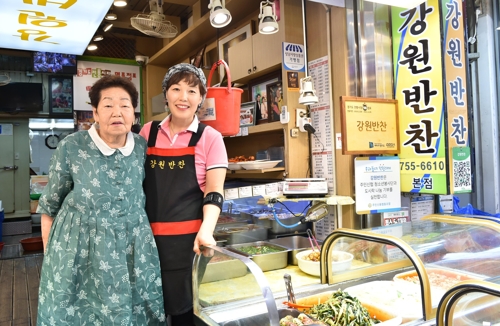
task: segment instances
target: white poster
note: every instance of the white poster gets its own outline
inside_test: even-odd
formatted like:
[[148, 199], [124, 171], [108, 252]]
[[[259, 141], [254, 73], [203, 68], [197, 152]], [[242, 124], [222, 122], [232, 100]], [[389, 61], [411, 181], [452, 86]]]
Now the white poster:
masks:
[[140, 112], [141, 106], [141, 91], [140, 68], [139, 66], [120, 64], [84, 61], [78, 61], [77, 75], [73, 76], [74, 84], [74, 111], [92, 111], [90, 100], [88, 96], [88, 92], [93, 84], [100, 78], [105, 75], [118, 75], [126, 77], [132, 81], [136, 87], [139, 93], [138, 104], [134, 112]]
[[374, 157], [359, 157], [355, 158], [355, 183], [356, 201], [355, 205], [357, 214], [364, 214], [386, 212], [401, 210], [401, 191], [400, 174], [399, 157], [395, 156], [380, 157], [376, 156]]
[[332, 113], [330, 99], [329, 62], [327, 56], [309, 62], [308, 67], [310, 76], [313, 78], [314, 86], [319, 100], [317, 104], [310, 105], [310, 116], [312, 125], [316, 130], [315, 134], [310, 136], [311, 141], [312, 161], [312, 175], [316, 178], [325, 178], [327, 181], [329, 194], [336, 194], [334, 175], [335, 177], [334, 165], [335, 157], [333, 144], [334, 138]]

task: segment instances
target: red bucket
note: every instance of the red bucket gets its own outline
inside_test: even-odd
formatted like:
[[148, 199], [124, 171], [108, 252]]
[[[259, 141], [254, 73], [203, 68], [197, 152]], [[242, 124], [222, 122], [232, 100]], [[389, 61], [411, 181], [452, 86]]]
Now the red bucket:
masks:
[[[213, 64], [207, 82], [207, 95], [203, 106], [198, 114], [198, 117], [201, 122], [212, 127], [218, 131], [224, 136], [233, 136], [238, 134], [240, 126], [240, 118], [241, 96], [243, 90], [238, 88], [230, 87], [231, 83], [231, 79], [229, 69], [226, 62], [224, 60], [220, 60]], [[211, 79], [216, 68], [223, 63], [224, 65], [227, 77], [228, 85], [227, 87], [211, 87]]]

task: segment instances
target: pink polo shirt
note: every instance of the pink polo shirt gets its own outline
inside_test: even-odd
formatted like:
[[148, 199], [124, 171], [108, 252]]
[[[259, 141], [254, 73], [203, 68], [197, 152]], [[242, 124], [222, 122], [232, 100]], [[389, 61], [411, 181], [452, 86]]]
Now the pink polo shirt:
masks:
[[[200, 139], [195, 147], [195, 161], [197, 177], [200, 188], [204, 193], [206, 182], [206, 171], [215, 168], [222, 168], [227, 169], [228, 165], [228, 160], [226, 148], [221, 134], [212, 127], [207, 126], [204, 131]], [[187, 130], [176, 133], [172, 139], [170, 136], [170, 114], [161, 123], [156, 142], [156, 147], [161, 148], [184, 148], [188, 146], [192, 133], [197, 131], [199, 121], [196, 116]], [[140, 131], [140, 135], [148, 140], [152, 122], [148, 122]]]

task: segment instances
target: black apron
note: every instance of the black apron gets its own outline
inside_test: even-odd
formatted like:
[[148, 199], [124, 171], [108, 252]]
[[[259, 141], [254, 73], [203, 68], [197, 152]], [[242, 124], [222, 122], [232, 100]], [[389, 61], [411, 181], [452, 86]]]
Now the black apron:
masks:
[[155, 121], [151, 124], [145, 168], [146, 176], [144, 186], [146, 197], [146, 210], [157, 245], [160, 259], [166, 315], [178, 315], [186, 312], [193, 308], [192, 283], [192, 264], [195, 253], [193, 251], [194, 241], [201, 225], [203, 214], [202, 210], [204, 193], [200, 189], [196, 174], [195, 159], [195, 147], [201, 136], [206, 125], [200, 123], [197, 132], [192, 134], [188, 147], [184, 148], [156, 148], [156, 141], [159, 130], [159, 121]]

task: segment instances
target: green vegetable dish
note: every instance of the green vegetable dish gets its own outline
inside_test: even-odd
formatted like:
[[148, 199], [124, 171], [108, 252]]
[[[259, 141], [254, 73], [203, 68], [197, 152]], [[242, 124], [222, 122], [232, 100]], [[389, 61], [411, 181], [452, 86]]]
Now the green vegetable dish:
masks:
[[346, 292], [339, 290], [333, 293], [331, 297], [325, 302], [314, 306], [305, 312], [313, 318], [324, 322], [328, 325], [335, 326], [333, 325], [350, 326], [371, 326], [380, 323], [380, 321], [371, 317], [366, 308], [362, 306], [362, 305], [357, 298], [351, 296]]
[[245, 253], [251, 255], [256, 255], [274, 253], [283, 251], [283, 249], [270, 246], [266, 245], [255, 245], [251, 246], [244, 246], [236, 248], [237, 250]]

